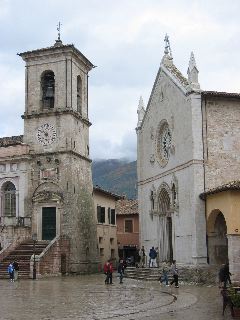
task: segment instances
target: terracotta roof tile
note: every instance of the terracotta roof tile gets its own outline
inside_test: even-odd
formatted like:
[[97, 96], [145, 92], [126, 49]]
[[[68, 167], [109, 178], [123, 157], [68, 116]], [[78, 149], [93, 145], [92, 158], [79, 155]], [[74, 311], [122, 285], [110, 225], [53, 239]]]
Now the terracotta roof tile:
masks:
[[238, 181], [234, 181], [228, 182], [228, 183], [209, 190], [200, 194], [199, 197], [203, 200], [205, 200], [207, 196], [208, 195], [209, 195], [225, 191], [232, 190], [240, 190], [240, 181], [236, 180]]
[[128, 215], [132, 214], [137, 215], [138, 213], [138, 201], [136, 200], [130, 200], [125, 199], [117, 201], [116, 206], [116, 214], [119, 215]]
[[22, 144], [23, 142], [23, 135], [20, 135], [18, 136], [4, 137], [0, 138], [0, 147], [6, 147], [16, 145]]
[[240, 98], [240, 93], [234, 93], [226, 92], [210, 91], [203, 91], [201, 92], [202, 96], [223, 97], [232, 98], [230, 97], [235, 98]]
[[97, 192], [99, 192], [112, 197], [116, 199], [117, 200], [121, 199], [124, 197], [119, 195], [113, 193], [113, 192], [106, 190], [103, 189], [99, 186], [97, 185], [93, 187], [93, 190]]

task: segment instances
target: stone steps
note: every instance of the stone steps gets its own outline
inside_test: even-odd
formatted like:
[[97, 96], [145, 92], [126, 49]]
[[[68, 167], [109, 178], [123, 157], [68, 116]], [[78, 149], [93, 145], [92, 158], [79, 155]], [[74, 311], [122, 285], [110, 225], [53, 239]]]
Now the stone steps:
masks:
[[[128, 278], [136, 279], [140, 280], [151, 281], [158, 281], [162, 273], [162, 269], [160, 268], [143, 268], [127, 267], [125, 270], [125, 276]], [[170, 282], [173, 278], [171, 273], [170, 272], [168, 276], [169, 280]], [[180, 281], [182, 280], [180, 279], [179, 279]]]
[[[34, 244], [32, 240], [27, 241], [21, 244], [15, 249], [6, 257], [0, 262], [0, 279], [5, 279], [9, 278], [9, 276], [7, 272], [7, 270], [9, 263], [14, 261], [18, 262], [19, 266], [19, 278], [29, 278], [30, 274], [30, 259], [34, 252]], [[35, 243], [35, 253], [36, 255], [40, 255], [45, 248], [46, 248], [49, 243], [48, 241], [39, 241]]]

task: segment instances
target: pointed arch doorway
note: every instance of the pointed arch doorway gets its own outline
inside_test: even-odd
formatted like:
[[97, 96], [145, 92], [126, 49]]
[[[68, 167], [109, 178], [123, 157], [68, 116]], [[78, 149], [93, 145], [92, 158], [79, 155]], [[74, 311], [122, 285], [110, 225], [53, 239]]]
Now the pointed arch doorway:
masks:
[[158, 199], [159, 207], [159, 241], [160, 261], [172, 261], [173, 259], [173, 230], [171, 213], [170, 206], [170, 198], [169, 194], [165, 188], [161, 188]]

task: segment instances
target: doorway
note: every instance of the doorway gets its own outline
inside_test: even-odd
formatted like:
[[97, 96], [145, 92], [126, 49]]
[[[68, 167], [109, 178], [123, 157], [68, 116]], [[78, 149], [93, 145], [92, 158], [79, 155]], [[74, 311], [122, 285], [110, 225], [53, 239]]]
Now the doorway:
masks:
[[43, 207], [42, 210], [42, 240], [53, 240], [56, 236], [56, 207]]
[[168, 261], [172, 262], [173, 258], [173, 229], [171, 213], [170, 206], [170, 198], [169, 194], [165, 188], [162, 188], [159, 194], [159, 200], [158, 198], [160, 216], [159, 214], [159, 239], [160, 257], [160, 261]]
[[168, 258], [167, 260], [171, 262], [173, 261], [173, 252], [172, 235], [172, 219], [171, 217], [167, 217], [167, 226], [168, 242]]

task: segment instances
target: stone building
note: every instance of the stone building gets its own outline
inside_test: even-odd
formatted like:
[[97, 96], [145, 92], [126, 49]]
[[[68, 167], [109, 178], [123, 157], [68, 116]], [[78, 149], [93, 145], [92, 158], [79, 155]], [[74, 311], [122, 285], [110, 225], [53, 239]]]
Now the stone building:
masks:
[[95, 66], [73, 45], [64, 45], [59, 38], [53, 46], [21, 53], [18, 55], [26, 62], [25, 75], [25, 111], [22, 117], [24, 121], [24, 135], [22, 136], [0, 139], [0, 158], [1, 224], [0, 241], [3, 249], [18, 244], [35, 234], [38, 240], [52, 241], [56, 239], [63, 238], [69, 241], [69, 252], [68, 271], [75, 273], [97, 271], [98, 261], [96, 226], [96, 220], [94, 212], [91, 161], [89, 157], [89, 128], [91, 124], [88, 117], [88, 73]]
[[100, 261], [99, 270], [102, 270], [105, 262], [110, 258], [114, 266], [116, 266], [118, 261], [118, 251], [117, 236], [116, 213], [116, 202], [123, 197], [110, 192], [103, 189], [96, 185], [93, 190], [94, 203], [95, 207], [95, 212], [97, 220], [97, 233], [99, 253]]
[[141, 244], [148, 249], [152, 246], [160, 247], [160, 260], [167, 260], [176, 259], [180, 264], [194, 266], [223, 263], [228, 259], [235, 279], [240, 278], [240, 217], [239, 210], [240, 150], [239, 146], [240, 136], [240, 94], [205, 91], [201, 90], [198, 80], [198, 71], [193, 53], [191, 55], [186, 79], [180, 72], [174, 64], [167, 36], [164, 55], [146, 109], [141, 98], [138, 109], [138, 123], [136, 128], [138, 143], [138, 192], [141, 235]]
[[134, 258], [134, 263], [138, 260], [139, 242], [139, 223], [138, 204], [138, 200], [133, 200], [123, 199], [118, 201], [117, 202], [116, 210], [117, 228], [117, 239], [118, 243], [119, 257], [126, 259], [132, 257]]

